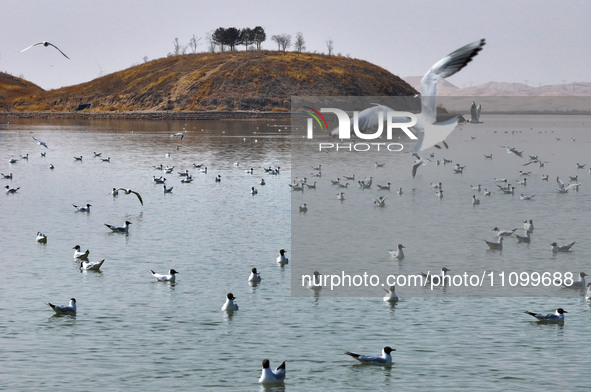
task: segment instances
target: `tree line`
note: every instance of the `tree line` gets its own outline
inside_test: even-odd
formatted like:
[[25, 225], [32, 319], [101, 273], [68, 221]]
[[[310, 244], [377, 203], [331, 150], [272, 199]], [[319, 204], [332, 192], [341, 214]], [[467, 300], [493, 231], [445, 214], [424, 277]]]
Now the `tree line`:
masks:
[[[208, 47], [208, 51], [213, 53], [217, 51], [223, 52], [228, 51], [235, 51], [238, 47], [243, 45], [245, 50], [254, 49], [261, 50], [261, 44], [267, 40], [267, 35], [263, 27], [257, 26], [253, 28], [219, 27], [207, 35]], [[304, 37], [302, 33], [298, 32], [293, 40], [291, 34], [279, 34], [273, 35], [269, 38], [277, 44], [277, 50], [285, 52], [293, 46], [294, 51], [300, 53], [306, 50]], [[197, 49], [201, 42], [201, 38], [197, 38], [194, 34], [186, 46], [181, 45], [178, 38], [173, 41], [174, 47], [173, 52], [169, 52], [167, 56], [186, 54], [189, 49], [193, 53], [197, 53]], [[327, 52], [329, 56], [334, 54], [334, 45], [332, 39], [329, 38], [326, 42]], [[144, 57], [144, 62], [147, 62], [147, 57]]]

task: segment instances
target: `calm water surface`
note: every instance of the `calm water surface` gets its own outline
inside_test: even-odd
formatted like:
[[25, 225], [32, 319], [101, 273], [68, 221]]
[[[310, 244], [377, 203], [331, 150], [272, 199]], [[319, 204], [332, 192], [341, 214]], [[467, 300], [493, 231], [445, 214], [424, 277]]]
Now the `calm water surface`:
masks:
[[[0, 304], [0, 389], [26, 391], [183, 390], [353, 390], [535, 390], [542, 389], [589, 390], [586, 376], [591, 363], [590, 303], [578, 293], [565, 297], [559, 290], [542, 296], [514, 297], [477, 297], [439, 290], [435, 295], [407, 295], [400, 289], [401, 302], [392, 306], [383, 303], [381, 288], [352, 297], [332, 297], [326, 288], [316, 296], [292, 296], [292, 276], [318, 265], [325, 266], [326, 250], [302, 247], [303, 233], [341, 254], [339, 261], [356, 260], [389, 273], [412, 272], [449, 263], [465, 269], [467, 259], [478, 260], [480, 270], [496, 262], [506, 265], [517, 263], [571, 263], [572, 269], [590, 272], [588, 255], [589, 171], [574, 169], [574, 163], [588, 160], [590, 136], [577, 124], [567, 131], [548, 125], [538, 145], [532, 145], [529, 123], [510, 122], [512, 130], [522, 130], [511, 137], [503, 133], [506, 119], [477, 130], [466, 127], [452, 134], [449, 158], [470, 165], [462, 177], [450, 175], [451, 167], [426, 166], [414, 182], [410, 178], [409, 156], [392, 156], [382, 172], [376, 172], [372, 159], [360, 159], [353, 170], [357, 176], [374, 175], [374, 183], [392, 182], [393, 187], [416, 188], [415, 195], [397, 199], [392, 192], [386, 209], [373, 208], [370, 201], [378, 192], [349, 189], [350, 204], [335, 204], [329, 179], [346, 174], [338, 161], [312, 154], [305, 160], [291, 159], [292, 141], [286, 126], [264, 122], [46, 122], [16, 121], [0, 126], [0, 172], [13, 174], [13, 180], [1, 180], [2, 186], [21, 187], [17, 194], [1, 196]], [[553, 184], [542, 184], [537, 167], [528, 192], [543, 196], [547, 201], [522, 207], [524, 202], [495, 194], [478, 209], [471, 207], [469, 185], [498, 176], [516, 175], [514, 164], [498, 144], [514, 144], [547, 157], [550, 177], [580, 174], [581, 190], [558, 200], [566, 209], [556, 205]], [[347, 206], [363, 211], [356, 230], [374, 233], [372, 251], [334, 243], [320, 211]], [[482, 239], [491, 237], [490, 226], [520, 222], [529, 216], [540, 222], [528, 254], [512, 242], [500, 255], [486, 252]], [[358, 366], [343, 351], [377, 354], [385, 344], [397, 348], [392, 368]], [[269, 358], [274, 366], [287, 359], [287, 383], [278, 389], [258, 386], [261, 359]], [[293, 177], [307, 176], [318, 162], [326, 168], [315, 192], [293, 193], [287, 187]], [[564, 325], [539, 325], [520, 312], [527, 310], [549, 312], [560, 306], [570, 311]], [[72, 256], [74, 244], [91, 250], [90, 261], [106, 260], [101, 272], [81, 272]], [[401, 240], [409, 244], [404, 262], [394, 263], [386, 253], [400, 237], [404, 223], [415, 233]], [[573, 253], [552, 259], [547, 246], [549, 237], [562, 240], [577, 239]], [[65, 304], [71, 296], [78, 300], [77, 317], [54, 317], [46, 302]], [[462, 242], [473, 237], [466, 249], [451, 240], [430, 247], [424, 244], [456, 229]], [[171, 268], [179, 271], [176, 284], [154, 282], [148, 270], [164, 272]], [[450, 185], [445, 207], [433, 196], [429, 184], [438, 180]], [[235, 294], [240, 310], [231, 316], [219, 311], [227, 291]], [[136, 189], [144, 199], [143, 208], [133, 195], [110, 196], [113, 186]], [[121, 225], [126, 219], [132, 222], [129, 235], [112, 234], [103, 223]], [[279, 248], [286, 248], [291, 262], [282, 269], [274, 262]], [[247, 284], [250, 268], [257, 267], [264, 279], [257, 287]], [[166, 195], [151, 177], [164, 175], [174, 192]], [[547, 145], [556, 136], [550, 132], [559, 132], [564, 143], [553, 153]], [[181, 184], [178, 172], [188, 169], [196, 179], [191, 184]], [[89, 214], [75, 212], [72, 204], [93, 204]], [[176, 166], [172, 175], [152, 169], [158, 164]], [[34, 242], [37, 230], [49, 235], [46, 246]], [[262, 167], [282, 167], [278, 177], [264, 173]], [[110, 164], [93, 157], [95, 151], [112, 158]], [[33, 142], [32, 135], [49, 144], [47, 151]], [[306, 201], [310, 212], [300, 215], [296, 207]], [[184, 129], [188, 131], [183, 141], [169, 136]], [[208, 166], [208, 174], [199, 173], [192, 163]], [[347, 225], [341, 225], [349, 239], [357, 233]], [[493, 162], [484, 161], [481, 153], [494, 152]], [[408, 209], [423, 214], [413, 220], [409, 214]], [[249, 194], [252, 185], [260, 191], [255, 197]], [[368, 244], [365, 237], [350, 242]], [[471, 132], [479, 132], [475, 141], [470, 139]], [[580, 124], [591, 118], [575, 117]]]

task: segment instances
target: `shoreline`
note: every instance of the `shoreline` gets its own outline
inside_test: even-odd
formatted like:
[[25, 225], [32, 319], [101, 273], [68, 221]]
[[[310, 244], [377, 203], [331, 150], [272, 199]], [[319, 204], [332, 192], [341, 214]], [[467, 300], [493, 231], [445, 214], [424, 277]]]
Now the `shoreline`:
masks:
[[106, 119], [113, 120], [174, 120], [185, 121], [189, 120], [198, 121], [231, 120], [291, 120], [291, 112], [266, 112], [244, 111], [136, 111], [114, 112], [59, 112], [5, 111], [0, 113], [0, 119], [71, 119], [102, 120]]

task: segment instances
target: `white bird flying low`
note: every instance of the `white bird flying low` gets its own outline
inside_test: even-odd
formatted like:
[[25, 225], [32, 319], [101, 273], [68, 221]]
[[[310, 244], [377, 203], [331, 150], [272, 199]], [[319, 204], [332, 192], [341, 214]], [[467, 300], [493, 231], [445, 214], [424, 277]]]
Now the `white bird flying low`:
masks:
[[117, 191], [125, 191], [123, 192], [127, 195], [131, 194], [135, 194], [143, 207], [143, 201], [141, 195], [137, 192], [130, 189], [122, 188], [118, 188]]
[[62, 55], [68, 59], [70, 59], [64, 52], [55, 45], [47, 41], [40, 41], [42, 42], [38, 42], [26, 48], [21, 50], [20, 52], [23, 52], [34, 47], [38, 45], [42, 45], [45, 47], [51, 46], [58, 50]]
[[524, 313], [526, 313], [534, 317], [540, 321], [543, 322], [563, 322], [565, 317], [564, 314], [569, 313], [561, 308], [559, 308], [554, 312], [556, 313], [549, 313], [547, 314], [530, 312], [528, 311], [524, 311]]
[[103, 224], [106, 226], [114, 232], [121, 233], [128, 233], [129, 229], [129, 225], [133, 223], [129, 221], [125, 221], [125, 223], [123, 227], [115, 226], [107, 224]]
[[382, 351], [382, 356], [369, 356], [357, 354], [350, 352], [346, 352], [344, 353], [352, 357], [358, 361], [364, 364], [376, 365], [383, 366], [388, 366], [392, 364], [391, 352], [396, 350], [388, 346], [385, 346]]
[[56, 305], [49, 303], [48, 304], [54, 311], [57, 315], [76, 315], [76, 300], [75, 298], [71, 298], [69, 304], [70, 305]]
[[422, 158], [415, 152], [414, 152], [410, 154], [417, 158], [413, 164], [412, 169], [412, 177], [415, 178], [418, 168], [422, 166], [427, 165], [430, 161], [431, 163], [430, 159], [426, 158]]
[[153, 277], [157, 279], [157, 281], [164, 281], [175, 282], [177, 271], [173, 269], [170, 269], [168, 274], [161, 274], [157, 273], [152, 270], [150, 270], [151, 273]]
[[281, 362], [283, 363], [274, 370], [270, 368], [270, 362], [267, 358], [262, 361], [262, 370], [261, 375], [259, 379], [259, 383], [264, 384], [268, 384], [283, 383], [285, 379], [286, 373], [286, 368], [285, 361]]
[[[438, 85], [442, 80], [455, 74], [467, 65], [482, 49], [485, 44], [485, 38], [461, 47], [435, 63], [422, 78], [420, 89], [421, 112], [417, 114], [417, 123], [408, 129], [417, 132], [423, 132], [414, 148], [414, 151], [423, 151], [433, 146], [441, 148], [437, 143], [442, 143], [447, 147], [445, 140], [454, 130], [458, 122], [458, 116], [442, 122], [436, 122]], [[384, 105], [377, 105], [358, 112], [358, 130], [373, 128], [378, 125], [380, 117], [385, 120], [385, 114], [394, 110]], [[392, 120], [401, 123], [408, 123], [408, 117], [400, 117]], [[330, 134], [337, 135], [339, 129], [335, 129]], [[351, 120], [351, 131], [354, 125]]]
[[48, 148], [47, 144], [44, 142], [38, 139], [33, 136], [32, 138], [41, 146], [45, 146], [43, 147]]

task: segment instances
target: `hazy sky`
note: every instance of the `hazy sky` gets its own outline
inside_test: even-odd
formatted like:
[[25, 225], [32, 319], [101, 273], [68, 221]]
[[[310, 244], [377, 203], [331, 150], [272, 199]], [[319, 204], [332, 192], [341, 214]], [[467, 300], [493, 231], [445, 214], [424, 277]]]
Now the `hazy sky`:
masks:
[[[464, 44], [483, 38], [487, 39], [487, 45], [471, 64], [448, 80], [461, 88], [490, 81], [520, 82], [535, 86], [577, 81], [591, 81], [591, 23], [591, 1], [508, 0], [476, 1], [472, 0], [390, 1], [357, 0], [291, 1], [119, 0], [78, 1], [42, 0], [2, 0], [0, 17], [0, 70], [33, 82], [46, 89], [57, 88], [89, 81], [101, 75], [118, 71], [143, 62], [143, 58], [154, 59], [164, 57], [172, 51], [175, 37], [185, 46], [193, 35], [202, 39], [197, 51], [207, 51], [206, 36], [218, 27], [264, 27], [268, 37], [263, 49], [276, 49], [275, 43], [270, 40], [271, 35], [303, 33], [307, 51], [327, 52], [326, 40], [332, 39], [335, 52], [374, 63], [399, 76], [422, 75], [440, 58]], [[42, 40], [57, 44], [72, 60], [68, 60], [53, 49], [39, 46], [22, 53], [21, 49]]]

